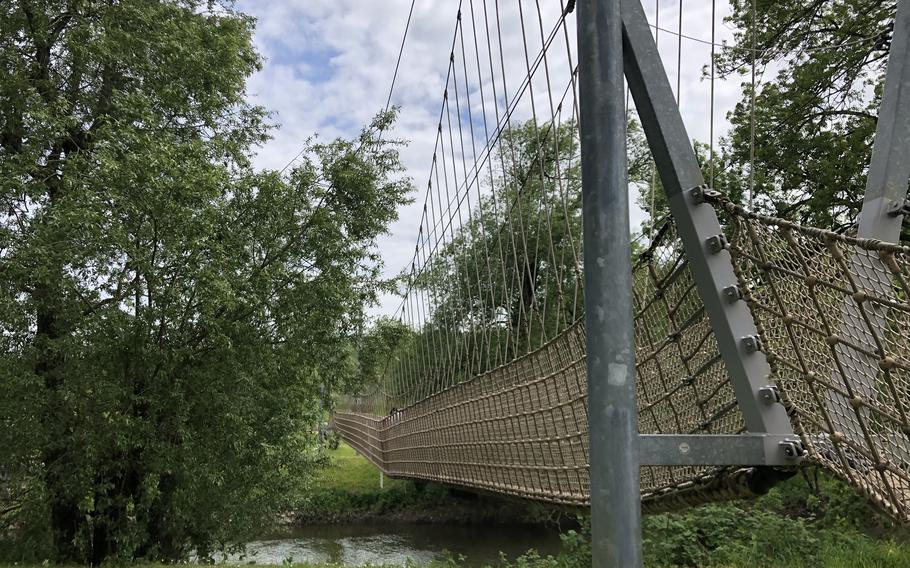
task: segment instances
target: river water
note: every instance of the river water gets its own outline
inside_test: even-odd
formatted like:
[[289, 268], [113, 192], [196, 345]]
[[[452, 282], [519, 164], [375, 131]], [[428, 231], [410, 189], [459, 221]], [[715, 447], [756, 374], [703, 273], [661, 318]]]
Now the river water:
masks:
[[533, 548], [543, 555], [556, 554], [561, 546], [557, 531], [536, 527], [521, 527], [473, 525], [469, 526], [458, 525], [377, 523], [349, 525], [315, 525], [297, 528], [250, 543], [244, 555], [231, 557], [227, 562], [235, 564], [280, 564], [288, 560], [300, 563], [336, 563], [347, 568], [361, 567], [370, 564], [385, 564], [403, 565], [409, 561], [415, 566], [424, 566], [436, 559], [443, 559], [447, 553], [464, 557], [466, 566], [476, 567], [498, 562], [501, 551], [511, 560]]

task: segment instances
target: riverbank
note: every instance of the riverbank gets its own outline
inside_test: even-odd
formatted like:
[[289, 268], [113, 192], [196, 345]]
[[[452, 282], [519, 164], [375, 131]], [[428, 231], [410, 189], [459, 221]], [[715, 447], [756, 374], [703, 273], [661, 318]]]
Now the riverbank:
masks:
[[[644, 517], [643, 543], [648, 567], [677, 566], [837, 568], [910, 568], [909, 533], [875, 511], [847, 485], [811, 469], [777, 486], [766, 496], [755, 500], [711, 505], [670, 514], [651, 515]], [[478, 495], [432, 484], [386, 478], [381, 488], [378, 469], [345, 445], [329, 453], [326, 465], [314, 477], [295, 517], [297, 526], [336, 523], [339, 531], [367, 522], [388, 523], [388, 531], [394, 532], [400, 523], [433, 523], [450, 527], [497, 524], [504, 527], [544, 524], [555, 519], [564, 523], [561, 549], [541, 556], [531, 553], [510, 563], [493, 563], [504, 568], [572, 568], [590, 564], [590, 543], [584, 527], [576, 531], [577, 521], [570, 511], [551, 509], [543, 505], [491, 495]], [[441, 560], [420, 562], [420, 566], [462, 567], [461, 563]], [[498, 531], [494, 527], [476, 539], [488, 539]], [[389, 562], [389, 558], [378, 556], [376, 562]], [[448, 548], [458, 553], [457, 544]]]
[[482, 494], [445, 487], [437, 484], [395, 479], [386, 477], [380, 486], [380, 471], [346, 444], [342, 443], [334, 450], [327, 450], [326, 463], [311, 479], [297, 508], [288, 518], [295, 524], [324, 524], [359, 523], [383, 521], [401, 523], [545, 525], [564, 527], [574, 525], [575, 512], [569, 510], [555, 509], [540, 504], [506, 496]]
[[[291, 568], [577, 568], [591, 565], [589, 536], [583, 519], [576, 530], [565, 523], [560, 537], [556, 528], [542, 528], [555, 514], [542, 505], [488, 495], [476, 495], [436, 485], [389, 479], [380, 487], [378, 470], [345, 445], [329, 453], [324, 466], [313, 475], [300, 506], [279, 531], [257, 535], [244, 552], [230, 556], [214, 555], [215, 563]], [[710, 505], [678, 512], [643, 517], [643, 545], [647, 568], [694, 566], [729, 568], [910, 568], [910, 534], [870, 508], [851, 488], [809, 468], [760, 499]], [[40, 564], [0, 564], [0, 568], [39, 568]], [[155, 564], [135, 564], [127, 568], [165, 568]]]

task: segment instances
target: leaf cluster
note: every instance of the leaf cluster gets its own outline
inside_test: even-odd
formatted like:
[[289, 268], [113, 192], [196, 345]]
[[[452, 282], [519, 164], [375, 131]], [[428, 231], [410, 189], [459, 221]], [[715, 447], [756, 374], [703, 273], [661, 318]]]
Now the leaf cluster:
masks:
[[245, 81], [261, 64], [252, 42], [253, 22], [224, 3], [189, 0], [26, 0], [0, 5], [0, 377], [0, 531], [32, 545], [17, 547], [18, 555], [97, 564], [109, 558], [182, 561], [192, 552], [201, 557], [242, 540], [276, 516], [314, 459], [315, 429], [326, 393], [355, 372], [349, 347], [363, 326], [365, 308], [381, 285], [376, 237], [386, 230], [411, 187], [398, 162], [399, 141], [380, 139], [395, 113], [380, 115], [357, 139], [307, 143], [298, 164], [287, 174], [253, 169], [250, 158], [272, 128], [267, 111], [246, 102]]

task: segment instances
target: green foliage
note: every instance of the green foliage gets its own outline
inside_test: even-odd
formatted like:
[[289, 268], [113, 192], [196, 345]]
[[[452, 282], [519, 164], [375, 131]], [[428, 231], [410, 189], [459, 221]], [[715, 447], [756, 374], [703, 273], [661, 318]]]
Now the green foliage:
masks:
[[[737, 30], [734, 42], [716, 55], [718, 77], [742, 80], [742, 98], [728, 116], [732, 126], [730, 134], [716, 145], [713, 163], [709, 160], [708, 145], [695, 140], [694, 146], [705, 177], [713, 176], [713, 186], [740, 203], [750, 194], [750, 177], [754, 177], [753, 205], [757, 210], [804, 224], [836, 230], [855, 224], [861, 205], [881, 97], [896, 4], [893, 0], [816, 0], [809, 2], [777, 2], [770, 0], [734, 0], [726, 23]], [[668, 212], [659, 179], [655, 177], [639, 183], [639, 205], [656, 220], [662, 220]], [[754, 58], [758, 80], [753, 113], [750, 72]]]
[[[643, 544], [646, 566], [661, 567], [679, 566], [756, 567], [843, 567], [896, 568], [910, 566], [910, 545], [902, 533], [891, 530], [888, 522], [874, 511], [845, 484], [826, 476], [809, 476], [810, 484], [802, 477], [793, 478], [775, 488], [766, 496], [754, 501], [708, 505], [680, 512], [644, 516], [643, 521]], [[511, 568], [566, 568], [591, 565], [590, 526], [587, 518], [580, 518], [581, 529], [563, 534], [563, 550], [558, 556], [542, 558], [533, 552], [507, 565]]]
[[380, 116], [358, 139], [308, 144], [299, 165], [287, 176], [252, 170], [249, 156], [268, 135], [267, 112], [245, 102], [245, 81], [261, 64], [252, 44], [252, 20], [232, 11], [229, 4], [202, 0], [42, 0], [5, 3], [0, 8], [0, 191], [0, 451], [0, 532], [19, 538], [15, 556], [98, 563], [108, 558], [182, 560], [194, 549], [201, 557], [245, 538], [288, 504], [301, 475], [315, 460], [315, 423], [322, 415], [320, 396], [354, 372], [349, 345], [362, 328], [364, 304], [375, 298], [380, 282], [375, 238], [387, 228], [410, 186], [399, 176], [398, 143], [377, 138], [393, 115]]
[[863, 531], [879, 533], [891, 531], [895, 528], [894, 522], [887, 516], [872, 508], [869, 504], [854, 488], [816, 468], [806, 468], [800, 475], [780, 484], [758, 502], [761, 508], [789, 516], [803, 518], [812, 522], [813, 526], [829, 528], [848, 527]]
[[358, 384], [349, 386], [348, 391], [352, 391], [357, 388], [368, 390], [378, 384], [389, 366], [396, 364], [404, 353], [413, 345], [414, 333], [407, 326], [396, 320], [386, 317], [380, 317], [372, 323], [370, 329], [362, 336], [357, 354], [358, 364]]
[[[893, 540], [872, 538], [852, 528], [818, 528], [803, 519], [795, 519], [763, 510], [746, 511], [734, 505], [712, 505], [682, 513], [644, 517], [644, 554], [646, 567], [660, 568], [677, 566], [742, 568], [811, 567], [838, 568], [854, 567], [869, 568], [903, 568], [910, 565], [910, 546]], [[581, 531], [570, 531], [563, 536], [563, 551], [557, 556], [543, 557], [532, 551], [506, 566], [510, 568], [572, 568], [591, 565], [590, 528], [584, 520]]]
[[[821, 0], [809, 2], [778, 2], [759, 0], [753, 15], [751, 0], [734, 0], [728, 22], [739, 29], [733, 46], [718, 56], [719, 72], [727, 76], [747, 73], [754, 57], [751, 51], [754, 15], [755, 62], [762, 82], [755, 96], [755, 186], [756, 206], [780, 216], [826, 228], [840, 228], [857, 220], [880, 102], [896, 2], [875, 0]], [[734, 130], [724, 145], [724, 157], [733, 171], [748, 172], [751, 149], [751, 86], [744, 83], [742, 100], [730, 115]]]
[[644, 544], [650, 560], [656, 565], [679, 566], [695, 566], [732, 564], [745, 558], [754, 558], [758, 564], [763, 562], [770, 565], [792, 565], [805, 558], [807, 553], [819, 547], [818, 540], [802, 519], [790, 519], [762, 510], [747, 511], [736, 507], [711, 505], [691, 512], [645, 518], [646, 539]]

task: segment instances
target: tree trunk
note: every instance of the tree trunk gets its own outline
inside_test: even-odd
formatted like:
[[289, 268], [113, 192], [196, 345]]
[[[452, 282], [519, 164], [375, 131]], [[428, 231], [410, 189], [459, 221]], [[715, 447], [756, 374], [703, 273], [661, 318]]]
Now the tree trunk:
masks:
[[47, 392], [46, 404], [41, 418], [47, 441], [42, 453], [44, 468], [44, 482], [51, 502], [50, 519], [53, 545], [56, 558], [60, 562], [81, 560], [76, 542], [80, 518], [78, 505], [69, 493], [65, 483], [69, 450], [65, 433], [67, 423], [65, 406], [60, 392], [63, 382], [63, 360], [53, 344], [61, 335], [58, 315], [52, 304], [56, 295], [48, 286], [41, 286], [35, 295], [38, 300], [36, 345], [38, 352], [34, 373], [42, 378]]

